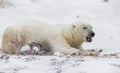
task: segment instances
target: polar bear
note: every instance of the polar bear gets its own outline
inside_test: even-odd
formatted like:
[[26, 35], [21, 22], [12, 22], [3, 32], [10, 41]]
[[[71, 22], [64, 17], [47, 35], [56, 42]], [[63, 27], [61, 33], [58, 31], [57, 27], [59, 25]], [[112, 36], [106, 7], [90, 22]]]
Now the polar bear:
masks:
[[[24, 24], [19, 26], [18, 25], [14, 25], [9, 27], [4, 31], [3, 36], [2, 43], [2, 47], [4, 52], [10, 54], [15, 54], [19, 52], [22, 46], [25, 46], [23, 45], [29, 44], [33, 42], [38, 43], [43, 43], [43, 42], [48, 44], [49, 46], [49, 47], [53, 53], [58, 52], [59, 52], [65, 55], [78, 54], [87, 55], [89, 54], [84, 52], [80, 52], [84, 50], [83, 49], [82, 46], [83, 42], [91, 42], [92, 40], [92, 36], [93, 38], [95, 34], [92, 29], [92, 26], [89, 25], [85, 23], [80, 23], [80, 22], [62, 25], [50, 25], [46, 23], [38, 21], [29, 21]], [[95, 55], [99, 53], [98, 52], [96, 53], [95, 54]]]

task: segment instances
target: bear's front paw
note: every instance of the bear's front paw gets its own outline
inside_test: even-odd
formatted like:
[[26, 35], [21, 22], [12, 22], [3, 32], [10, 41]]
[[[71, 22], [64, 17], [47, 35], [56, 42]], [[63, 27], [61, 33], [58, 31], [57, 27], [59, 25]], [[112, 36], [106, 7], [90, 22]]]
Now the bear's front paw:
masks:
[[79, 50], [78, 49], [74, 49], [72, 50], [70, 55], [73, 56], [78, 56], [79, 54]]
[[103, 51], [101, 50], [96, 50], [92, 49], [92, 50], [80, 51], [80, 55], [85, 56], [97, 56]]

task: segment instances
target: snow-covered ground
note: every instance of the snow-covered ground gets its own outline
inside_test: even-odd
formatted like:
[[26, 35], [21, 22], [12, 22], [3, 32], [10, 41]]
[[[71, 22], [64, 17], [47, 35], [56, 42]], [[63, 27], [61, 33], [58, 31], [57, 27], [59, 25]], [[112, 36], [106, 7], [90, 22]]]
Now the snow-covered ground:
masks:
[[[96, 35], [92, 43], [84, 43], [83, 46], [86, 49], [103, 49], [103, 51], [99, 57], [67, 57], [47, 56], [15, 56], [5, 55], [4, 57], [0, 58], [0, 72], [3, 73], [28, 73], [26, 72], [33, 73], [120, 73], [120, 43], [119, 45], [120, 37], [120, 33], [119, 35], [120, 29], [120, 21], [119, 23], [120, 17], [120, 0], [109, 0], [108, 2], [104, 2], [104, 0], [2, 0], [10, 2], [10, 4], [4, 8], [0, 7], [0, 43], [1, 45], [2, 38], [2, 34], [6, 27], [10, 26], [11, 25], [19, 25], [23, 23], [28, 20], [38, 20], [55, 25], [56, 24], [66, 23], [70, 23], [80, 21], [89, 23], [92, 25]], [[112, 53], [118, 53], [117, 55]], [[104, 54], [110, 54], [106, 56]]]
[[116, 58], [109, 59], [111, 58], [106, 58], [102, 59], [104, 58], [88, 57], [64, 57], [48, 56], [13, 56], [7, 57], [7, 56], [3, 58], [5, 59], [1, 59], [0, 62], [0, 72], [3, 73], [120, 73], [120, 59], [114, 59]]

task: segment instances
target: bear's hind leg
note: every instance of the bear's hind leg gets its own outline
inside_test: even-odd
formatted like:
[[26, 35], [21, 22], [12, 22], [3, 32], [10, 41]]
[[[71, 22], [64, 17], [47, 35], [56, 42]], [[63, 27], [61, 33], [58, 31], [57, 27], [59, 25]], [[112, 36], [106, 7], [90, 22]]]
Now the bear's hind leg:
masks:
[[24, 42], [24, 37], [23, 39], [24, 35], [21, 34], [21, 32], [13, 28], [7, 28], [3, 34], [2, 43], [2, 48], [3, 52], [7, 53], [8, 54], [14, 54], [18, 53], [21, 47], [23, 46]]

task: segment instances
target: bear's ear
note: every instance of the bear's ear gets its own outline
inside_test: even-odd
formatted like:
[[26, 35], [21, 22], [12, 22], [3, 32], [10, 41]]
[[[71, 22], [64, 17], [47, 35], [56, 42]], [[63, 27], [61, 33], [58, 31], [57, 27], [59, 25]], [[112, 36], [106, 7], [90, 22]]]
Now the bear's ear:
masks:
[[76, 28], [76, 26], [74, 25], [71, 26], [74, 28]]

